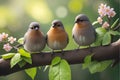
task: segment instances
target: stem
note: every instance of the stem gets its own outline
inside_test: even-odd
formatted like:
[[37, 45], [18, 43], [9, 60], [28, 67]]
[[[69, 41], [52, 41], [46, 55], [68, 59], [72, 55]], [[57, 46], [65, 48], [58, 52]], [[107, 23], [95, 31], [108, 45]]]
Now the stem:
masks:
[[[110, 25], [111, 20], [107, 15], [108, 23]], [[109, 26], [108, 31], [111, 29]]]

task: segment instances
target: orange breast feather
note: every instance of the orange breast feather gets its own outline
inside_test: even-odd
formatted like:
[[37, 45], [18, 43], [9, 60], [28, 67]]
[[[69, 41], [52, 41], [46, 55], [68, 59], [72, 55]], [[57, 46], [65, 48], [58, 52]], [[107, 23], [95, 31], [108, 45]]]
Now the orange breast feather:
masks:
[[73, 26], [77, 28], [75, 29], [79, 29], [83, 28], [88, 27], [88, 24], [84, 22], [82, 23], [77, 23]]
[[48, 40], [49, 38], [48, 42], [53, 43], [55, 41], [59, 41], [57, 42], [63, 43], [67, 41], [67, 35], [65, 31], [63, 29], [59, 28], [51, 28], [47, 34], [48, 34]]

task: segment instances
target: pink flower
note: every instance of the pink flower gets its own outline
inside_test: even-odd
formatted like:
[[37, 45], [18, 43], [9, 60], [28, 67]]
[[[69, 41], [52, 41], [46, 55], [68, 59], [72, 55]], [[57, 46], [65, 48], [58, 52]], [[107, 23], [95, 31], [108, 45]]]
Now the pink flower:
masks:
[[101, 17], [98, 17], [97, 20], [99, 23], [100, 24], [102, 24], [102, 20], [103, 21]]
[[106, 29], [110, 26], [108, 22], [104, 22], [104, 25], [103, 23], [102, 28], [105, 28]]
[[12, 48], [9, 43], [5, 44], [4, 43], [3, 49], [8, 52], [12, 49]]
[[107, 15], [109, 15], [111, 8], [110, 10], [110, 6], [107, 6], [105, 10]]
[[106, 4], [102, 4], [104, 3], [100, 4], [99, 8], [101, 9], [105, 9], [106, 8]]
[[2, 40], [6, 39], [8, 36], [8, 34], [4, 33], [0, 34], [2, 35]]
[[107, 15], [109, 18], [112, 17], [114, 17], [116, 13], [115, 14], [114, 8], [110, 8], [110, 6], [108, 6], [105, 4], [101, 4], [99, 7], [98, 12], [101, 17], [103, 17]]
[[106, 8], [106, 4], [101, 4], [99, 7], [98, 12], [101, 17], [107, 16], [106, 15], [106, 10], [105, 12]]
[[98, 9], [98, 12], [101, 17], [107, 16], [106, 15], [106, 13], [104, 9]]
[[11, 36], [12, 37], [8, 37], [8, 41], [12, 44], [16, 41], [16, 38], [15, 38]]
[[106, 9], [106, 12], [109, 18], [112, 17], [114, 17], [116, 13], [115, 14], [114, 8], [110, 8], [110, 7], [109, 5]]
[[115, 11], [110, 11], [109, 15], [107, 16], [110, 17], [114, 17], [116, 15]]

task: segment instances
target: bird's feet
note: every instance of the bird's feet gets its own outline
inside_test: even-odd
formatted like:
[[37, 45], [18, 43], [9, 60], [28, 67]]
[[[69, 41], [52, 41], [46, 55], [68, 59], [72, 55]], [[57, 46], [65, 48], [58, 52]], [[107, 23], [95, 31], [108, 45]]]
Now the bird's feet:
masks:
[[64, 53], [65, 54], [63, 50], [61, 50], [61, 53], [64, 57]]
[[54, 50], [51, 51], [51, 56], [54, 56], [55, 54]]
[[77, 52], [80, 48], [80, 47], [79, 45], [76, 49]]

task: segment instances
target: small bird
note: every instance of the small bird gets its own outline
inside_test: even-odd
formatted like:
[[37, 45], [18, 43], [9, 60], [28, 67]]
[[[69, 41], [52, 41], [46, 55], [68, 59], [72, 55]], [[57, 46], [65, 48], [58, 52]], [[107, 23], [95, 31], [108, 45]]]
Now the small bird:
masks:
[[73, 38], [75, 42], [79, 45], [78, 48], [78, 50], [80, 46], [88, 46], [89, 45], [90, 47], [90, 43], [91, 44], [95, 41], [95, 37], [96, 33], [95, 35], [95, 30], [92, 25], [90, 21], [86, 15], [84, 14], [79, 14], [77, 17], [76, 15], [75, 22], [72, 32]]
[[50, 29], [47, 33], [47, 38], [46, 36], [48, 48], [49, 46], [51, 48], [53, 53], [54, 53], [54, 50], [61, 50], [63, 53], [63, 50], [67, 45], [69, 42], [68, 34], [66, 32], [64, 28], [64, 26], [61, 21], [57, 20], [54, 20], [52, 23], [52, 25]]
[[31, 22], [29, 26], [29, 28], [27, 32], [25, 33], [24, 37], [24, 41], [23, 45], [25, 50], [27, 50], [27, 51], [32, 53], [35, 52], [40, 52], [44, 49], [46, 44], [46, 40], [44, 35], [43, 32], [40, 31], [40, 26], [38, 22]]

